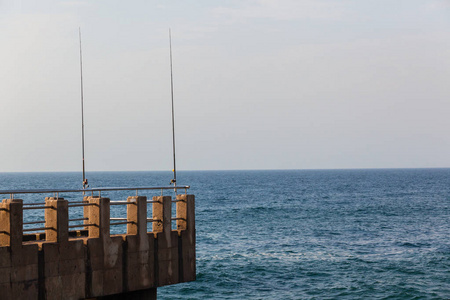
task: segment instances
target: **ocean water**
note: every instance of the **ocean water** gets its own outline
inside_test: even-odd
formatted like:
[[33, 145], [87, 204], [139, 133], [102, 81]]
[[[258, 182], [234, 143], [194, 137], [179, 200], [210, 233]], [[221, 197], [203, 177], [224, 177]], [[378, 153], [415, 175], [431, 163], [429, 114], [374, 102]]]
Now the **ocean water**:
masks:
[[[188, 283], [158, 288], [158, 299], [450, 299], [450, 169], [388, 169], [384, 170], [303, 170], [281, 171], [216, 171], [178, 172], [179, 185], [191, 185], [190, 192], [196, 195], [197, 257], [197, 281]], [[79, 173], [0, 173], [0, 189], [37, 188], [79, 188], [81, 181]], [[95, 172], [87, 174], [92, 186], [166, 186], [171, 178], [170, 172]], [[43, 196], [22, 196], [25, 201], [41, 201]], [[110, 193], [112, 199], [126, 197], [124, 193]], [[112, 216], [120, 216], [124, 211], [112, 211]], [[25, 217], [30, 221], [39, 217], [32, 214]], [[63, 196], [71, 200], [75, 199], [74, 195]]]

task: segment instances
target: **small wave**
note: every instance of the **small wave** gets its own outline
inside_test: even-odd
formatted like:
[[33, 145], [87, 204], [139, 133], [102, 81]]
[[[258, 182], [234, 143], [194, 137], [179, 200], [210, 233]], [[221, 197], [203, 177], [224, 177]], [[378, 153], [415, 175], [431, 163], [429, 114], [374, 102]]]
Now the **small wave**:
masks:
[[407, 242], [399, 242], [398, 245], [402, 247], [412, 248], [416, 248], [427, 247], [431, 245], [427, 243], [423, 243], [417, 242], [419, 243]]

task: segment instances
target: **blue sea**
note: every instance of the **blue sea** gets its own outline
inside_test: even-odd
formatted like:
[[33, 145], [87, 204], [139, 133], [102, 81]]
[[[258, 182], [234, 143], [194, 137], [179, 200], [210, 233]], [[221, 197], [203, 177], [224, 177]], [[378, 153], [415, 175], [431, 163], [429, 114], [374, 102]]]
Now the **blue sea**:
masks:
[[[197, 265], [197, 281], [188, 283], [158, 288], [158, 299], [450, 299], [450, 169], [370, 169], [366, 170], [294, 170], [270, 171], [180, 171], [177, 176], [179, 185], [191, 185], [190, 193], [196, 195]], [[47, 188], [79, 188], [81, 184], [81, 173], [0, 173], [0, 189]], [[171, 178], [171, 172], [93, 172], [87, 174], [92, 187], [113, 186], [167, 186]], [[41, 201], [44, 196], [23, 196], [24, 201]], [[115, 200], [126, 197], [124, 193], [111, 193], [110, 197]], [[112, 211], [112, 216], [120, 216], [124, 211]], [[76, 199], [75, 195], [62, 195], [70, 200]], [[37, 216], [29, 215], [24, 218], [32, 221]]]

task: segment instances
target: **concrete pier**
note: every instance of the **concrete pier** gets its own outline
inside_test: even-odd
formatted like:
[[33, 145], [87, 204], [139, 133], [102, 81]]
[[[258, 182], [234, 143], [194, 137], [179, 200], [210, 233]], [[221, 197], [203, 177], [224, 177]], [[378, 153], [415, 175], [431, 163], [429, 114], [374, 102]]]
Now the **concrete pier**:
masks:
[[[144, 196], [132, 196], [119, 203], [112, 203], [109, 198], [95, 197], [85, 197], [82, 203], [73, 204], [63, 198], [47, 197], [42, 206], [37, 208], [45, 211], [45, 224], [41, 233], [24, 235], [23, 224], [23, 209], [34, 209], [19, 199], [4, 199], [0, 205], [0, 299], [26, 299], [156, 299], [156, 291], [157, 287], [196, 280], [195, 245], [195, 196], [184, 194], [173, 199], [169, 196], [156, 196], [150, 201]], [[111, 235], [110, 228], [113, 221], [110, 217], [110, 210], [112, 205], [126, 205], [127, 211], [121, 223], [126, 225], [126, 233]], [[69, 226], [69, 210], [78, 206], [83, 206], [83, 223], [78, 230], [71, 230], [74, 226]], [[172, 203], [176, 203], [176, 216], [172, 216]], [[148, 222], [152, 223], [152, 232], [147, 230]], [[151, 218], [146, 209], [151, 203]], [[172, 221], [176, 221], [176, 230], [172, 229]]]

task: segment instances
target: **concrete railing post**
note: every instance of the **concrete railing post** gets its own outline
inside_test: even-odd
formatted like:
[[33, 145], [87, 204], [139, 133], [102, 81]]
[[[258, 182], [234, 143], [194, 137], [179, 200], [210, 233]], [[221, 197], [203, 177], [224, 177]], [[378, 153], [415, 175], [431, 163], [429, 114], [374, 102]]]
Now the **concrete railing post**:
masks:
[[10, 229], [9, 217], [9, 213], [6, 207], [6, 199], [4, 199], [0, 205], [0, 247], [8, 246], [9, 244], [9, 233]]
[[176, 196], [176, 216], [177, 220], [176, 222], [177, 226], [177, 230], [184, 230], [188, 229], [188, 222], [191, 216], [190, 215], [192, 209], [190, 209], [192, 205], [187, 201], [188, 195], [182, 194]]
[[46, 243], [41, 243], [40, 265], [41, 269], [40, 294], [40, 298], [51, 299], [85, 299], [86, 274], [85, 267], [85, 252], [83, 246], [83, 241], [69, 241], [69, 205], [68, 201], [62, 198], [48, 197], [45, 200], [45, 204], [48, 208], [45, 209], [45, 220], [46, 234]]
[[191, 232], [195, 230], [195, 199], [194, 195], [177, 195], [177, 230], [187, 230]]
[[123, 289], [123, 237], [119, 236], [115, 236], [111, 237], [110, 232], [110, 198], [89, 197], [90, 208], [89, 209], [89, 224], [93, 224], [89, 228], [89, 235], [86, 241], [88, 257], [86, 281], [86, 298], [93, 298], [121, 293]]
[[91, 226], [89, 226], [89, 238], [108, 237], [110, 236], [110, 198], [88, 197], [89, 203], [93, 204], [89, 207], [89, 224], [94, 224]]
[[195, 196], [193, 195], [187, 195], [187, 206], [188, 204], [187, 211], [187, 229], [195, 234]]
[[193, 195], [180, 194], [182, 195], [177, 195], [176, 199], [178, 200], [176, 207], [177, 230], [191, 230], [195, 229], [195, 199]]
[[181, 251], [181, 255], [179, 255], [180, 277], [180, 282], [195, 280], [196, 276], [196, 269], [195, 234], [195, 199], [194, 195], [185, 195], [177, 195], [177, 229], [180, 237], [179, 248]]
[[4, 199], [0, 205], [0, 246], [2, 247], [9, 246], [10, 244], [10, 217], [9, 204], [10, 200], [8, 199]]
[[137, 235], [142, 238], [146, 237], [147, 229], [147, 197], [143, 196], [135, 196], [131, 197], [128, 197], [126, 201], [135, 203], [127, 205], [127, 221], [132, 223], [127, 223], [127, 234]]
[[23, 200], [19, 199], [12, 199], [9, 204], [10, 218], [10, 246], [13, 247], [22, 246], [23, 238]]
[[46, 197], [45, 200], [46, 206], [52, 207], [45, 209], [45, 227], [50, 229], [46, 229], [46, 241], [57, 242], [64, 242], [68, 241], [68, 226], [69, 222], [68, 211], [68, 201], [63, 198]]
[[[83, 224], [89, 224], [89, 210], [90, 206], [88, 205], [83, 207], [83, 218], [85, 218]], [[83, 198], [83, 202], [88, 203], [89, 203], [89, 196], [84, 196]], [[89, 230], [89, 228], [87, 225], [85, 228], [84, 226], [84, 230]]]
[[177, 202], [176, 203], [176, 215], [177, 221], [176, 219], [177, 230], [186, 230], [187, 228], [187, 206], [186, 195], [177, 195], [176, 198]]
[[152, 206], [152, 212], [153, 220], [160, 220], [153, 222], [153, 229], [152, 227], [154, 233], [163, 232], [171, 232], [171, 216], [172, 202], [170, 196], [156, 196], [152, 198], [154, 202]]
[[7, 199], [2, 201], [2, 218], [0, 221], [4, 230], [2, 241], [2, 246], [10, 246], [8, 247], [0, 247], [0, 299], [37, 299], [39, 291], [38, 286], [39, 277], [38, 256], [38, 244], [23, 244], [23, 201], [19, 199]]
[[127, 201], [134, 204], [127, 204], [127, 221], [132, 223], [127, 223], [127, 235], [125, 235], [126, 247], [126, 251], [124, 251], [124, 288], [132, 293], [125, 295], [120, 299], [154, 299], [148, 297], [149, 293], [156, 291], [155, 284], [155, 273], [154, 269], [155, 263], [154, 259], [155, 255], [154, 250], [154, 236], [147, 233], [147, 197], [141, 196], [136, 196], [132, 197], [128, 197]]
[[0, 224], [2, 234], [0, 236], [0, 242], [1, 246], [12, 246], [10, 247], [22, 246], [23, 236], [23, 200], [19, 199], [5, 199], [2, 203], [1, 217]]

